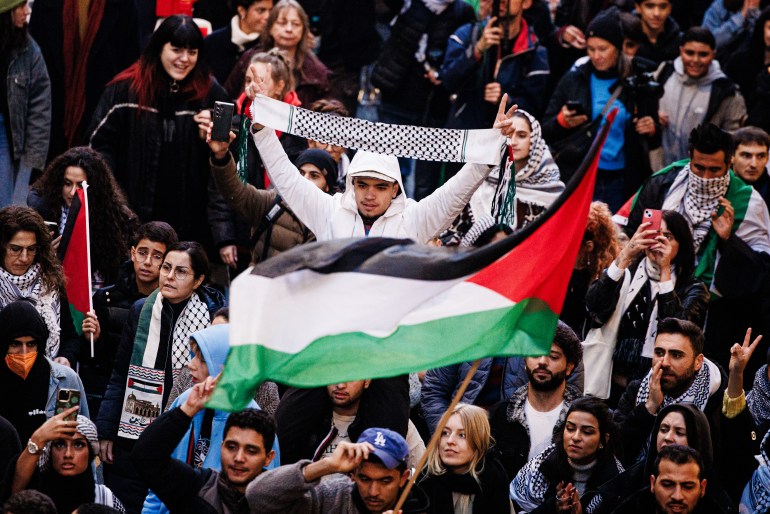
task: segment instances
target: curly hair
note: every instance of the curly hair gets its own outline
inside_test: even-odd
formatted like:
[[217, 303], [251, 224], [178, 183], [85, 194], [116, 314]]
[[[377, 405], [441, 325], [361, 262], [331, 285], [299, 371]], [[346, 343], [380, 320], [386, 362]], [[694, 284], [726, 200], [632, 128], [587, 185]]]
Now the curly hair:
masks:
[[127, 257], [138, 218], [128, 206], [128, 201], [107, 164], [97, 152], [87, 147], [74, 147], [55, 158], [49, 165], [43, 175], [31, 186], [42, 198], [55, 222], [60, 219], [64, 200], [62, 193], [65, 173], [68, 167], [79, 167], [85, 172], [88, 184], [89, 224], [91, 236], [91, 261], [93, 269], [109, 275], [116, 272], [121, 264]]
[[10, 206], [0, 209], [0, 259], [5, 263], [6, 247], [12, 238], [20, 231], [26, 231], [34, 233], [36, 238], [36, 245], [39, 247], [33, 262], [41, 264], [41, 275], [45, 293], [53, 293], [64, 294], [65, 279], [63, 269], [52, 247], [50, 233], [41, 215], [30, 207]]
[[304, 60], [307, 56], [312, 54], [315, 43], [315, 39], [310, 30], [310, 24], [308, 15], [300, 3], [296, 0], [279, 0], [273, 7], [268, 18], [265, 29], [260, 36], [260, 50], [267, 51], [275, 47], [275, 40], [270, 33], [272, 28], [282, 13], [289, 9], [295, 9], [303, 25], [302, 36], [296, 49], [293, 67], [296, 74], [303, 76], [302, 68]]
[[598, 278], [602, 271], [609, 266], [617, 256], [620, 250], [620, 244], [617, 238], [617, 229], [612, 219], [612, 215], [606, 203], [593, 201], [590, 206], [586, 228], [584, 234], [583, 241], [593, 241], [593, 249], [588, 256], [587, 267], [590, 273], [591, 280]]

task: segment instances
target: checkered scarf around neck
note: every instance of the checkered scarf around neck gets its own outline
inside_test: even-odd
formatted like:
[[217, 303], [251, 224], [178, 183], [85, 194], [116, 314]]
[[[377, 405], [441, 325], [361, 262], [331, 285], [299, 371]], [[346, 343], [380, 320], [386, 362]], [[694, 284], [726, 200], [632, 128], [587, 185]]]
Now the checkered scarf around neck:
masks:
[[[88, 443], [89, 449], [89, 461], [99, 454], [99, 450], [98, 433], [95, 424], [88, 418], [82, 415], [78, 415], [76, 431], [85, 437]], [[50, 457], [52, 441], [49, 441], [44, 447], [38, 461], [38, 466], [41, 471], [46, 471], [50, 466]]]
[[[494, 169], [486, 180], [496, 185], [495, 194], [493, 198], [491, 214], [498, 223], [504, 223], [512, 227], [517, 227], [515, 201], [517, 195], [524, 201], [547, 207], [564, 188], [564, 184], [561, 182], [559, 170], [542, 135], [542, 130], [539, 122], [525, 110], [516, 111], [526, 116], [531, 126], [530, 141], [530, 152], [525, 166], [516, 173], [515, 168], [515, 162], [508, 157], [505, 161], [503, 177], [499, 177], [499, 168]], [[515, 176], [515, 181], [511, 185], [511, 176], [515, 172]]]
[[719, 198], [726, 194], [729, 186], [729, 174], [717, 178], [707, 179], [699, 177], [692, 172], [689, 163], [685, 166], [688, 181], [683, 203], [685, 213], [689, 220], [693, 229], [694, 246], [697, 251], [711, 228], [711, 215], [719, 206]]
[[167, 373], [171, 372], [173, 381], [180, 375], [182, 370], [190, 361], [188, 342], [190, 335], [209, 326], [210, 318], [207, 306], [194, 292], [171, 329], [171, 369], [155, 369], [158, 356], [162, 326], [171, 318], [170, 306], [157, 289], [147, 297], [141, 310], [128, 372], [126, 386], [118, 431], [118, 436], [128, 439], [137, 439], [143, 431], [163, 410], [163, 399]]
[[36, 309], [42, 317], [49, 331], [49, 336], [46, 344], [45, 357], [54, 358], [58, 353], [60, 345], [60, 299], [58, 293], [45, 291], [41, 274], [41, 264], [35, 263], [23, 275], [17, 276], [10, 273], [0, 266], [0, 309], [20, 298], [29, 298], [35, 300]]
[[768, 369], [768, 365], [763, 365], [756, 373], [752, 389], [746, 396], [747, 404], [757, 426], [761, 426], [764, 423], [770, 421], [770, 382], [767, 375]]
[[310, 111], [258, 94], [251, 105], [252, 122], [301, 137], [329, 144], [400, 157], [447, 162], [461, 162], [493, 165], [499, 162], [505, 139], [497, 129], [466, 130], [446, 129], [369, 122], [365, 120]]
[[[711, 363], [708, 359], [704, 358], [702, 367], [695, 375], [693, 382], [685, 392], [678, 397], [675, 398], [665, 394], [660, 409], [672, 404], [691, 403], [695, 405], [703, 412], [709, 399], [721, 386], [721, 376], [715, 365]], [[648, 399], [650, 390], [651, 369], [642, 381], [636, 399], [636, 405], [645, 403]]]

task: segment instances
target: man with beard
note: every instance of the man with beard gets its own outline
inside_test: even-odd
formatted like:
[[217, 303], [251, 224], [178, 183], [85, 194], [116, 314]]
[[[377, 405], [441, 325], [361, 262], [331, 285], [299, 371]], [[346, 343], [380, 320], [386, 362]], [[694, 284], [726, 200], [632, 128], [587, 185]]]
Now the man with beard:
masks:
[[646, 209], [674, 210], [683, 215], [692, 229], [696, 259], [695, 277], [704, 282], [712, 292], [706, 328], [706, 355], [727, 367], [729, 358], [728, 342], [742, 339], [746, 326], [751, 326], [742, 313], [747, 298], [762, 293], [763, 280], [759, 280], [770, 262], [770, 217], [767, 206], [758, 192], [738, 178], [729, 168], [733, 153], [733, 141], [730, 134], [711, 124], [701, 124], [691, 132], [689, 140], [689, 160], [677, 161], [650, 177], [636, 195], [625, 231], [630, 236], [636, 232]]
[[677, 403], [692, 403], [703, 412], [709, 420], [712, 441], [720, 441], [720, 417], [724, 393], [727, 383], [727, 376], [721, 367], [705, 358], [703, 354], [704, 337], [702, 331], [694, 322], [673, 318], [666, 318], [658, 323], [651, 369], [643, 379], [630, 382], [614, 413], [614, 419], [620, 430], [619, 443], [623, 449], [624, 465], [635, 462], [653, 427], [656, 415], [662, 407]]
[[631, 496], [614, 511], [619, 514], [647, 514], [651, 513], [662, 514], [692, 514], [720, 512], [719, 507], [704, 497], [706, 489], [705, 469], [700, 456], [696, 450], [686, 446], [671, 445], [663, 448], [655, 462], [653, 475], [649, 477], [650, 487], [641, 490]]
[[[327, 390], [332, 406], [332, 412], [331, 427], [324, 437], [319, 441], [312, 460], [316, 461], [322, 458], [331, 457], [339, 444], [344, 441], [352, 442], [349, 433], [349, 428], [356, 420], [364, 391], [369, 388], [372, 380], [361, 380], [328, 385]], [[409, 449], [408, 463], [410, 467], [416, 466], [425, 450], [425, 446], [411, 420], [408, 423], [406, 439]]]
[[169, 410], [147, 427], [137, 441], [132, 452], [133, 463], [145, 484], [152, 490], [171, 512], [200, 513], [214, 511], [241, 514], [250, 512], [244, 495], [246, 488], [270, 463], [275, 455], [272, 449], [275, 439], [275, 424], [271, 417], [263, 411], [248, 409], [230, 414], [225, 425], [221, 448], [221, 472], [203, 468], [196, 468], [171, 456], [182, 437], [189, 431], [193, 417], [204, 408], [212, 393], [217, 379], [210, 377], [195, 385], [184, 403], [180, 407]]
[[517, 389], [509, 399], [499, 402], [490, 410], [490, 422], [492, 436], [496, 442], [496, 448], [510, 480], [512, 480], [527, 461], [537, 455], [551, 443], [552, 437], [563, 426], [570, 404], [582, 394], [578, 389], [567, 383], [567, 378], [582, 360], [582, 347], [575, 333], [563, 323], [559, 322], [549, 354], [541, 357], [529, 357], [525, 359], [525, 367], [529, 382]]

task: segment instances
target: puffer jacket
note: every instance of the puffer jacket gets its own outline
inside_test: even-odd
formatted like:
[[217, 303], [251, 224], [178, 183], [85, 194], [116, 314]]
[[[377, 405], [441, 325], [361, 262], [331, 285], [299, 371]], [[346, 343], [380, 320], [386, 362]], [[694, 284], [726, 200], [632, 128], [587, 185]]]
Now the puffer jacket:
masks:
[[[519, 471], [527, 462], [530, 449], [530, 431], [526, 421], [525, 406], [527, 400], [529, 384], [525, 384], [516, 390], [509, 399], [498, 403], [490, 411], [490, 427], [495, 444], [494, 448], [510, 480], [514, 478]], [[574, 385], [567, 384], [563, 398], [564, 404], [553, 430], [554, 436], [565, 423], [568, 409], [573, 401], [583, 395]]]
[[[305, 225], [315, 234], [318, 241], [366, 236], [364, 222], [357, 208], [350, 173], [346, 175], [346, 192], [330, 196], [302, 177], [286, 156], [274, 131], [264, 129], [255, 133], [253, 138], [268, 171], [273, 184], [286, 203]], [[460, 213], [491, 169], [488, 165], [466, 164], [460, 172], [429, 196], [418, 202], [405, 197], [400, 171], [397, 165], [377, 170], [395, 179], [399, 185], [399, 193], [386, 211], [372, 225], [368, 236], [409, 238], [421, 243], [426, 243], [444, 231]]]
[[657, 38], [655, 43], [652, 43], [647, 37], [643, 38], [636, 55], [643, 58], [659, 63], [669, 60], [675, 59], [679, 54], [679, 50], [681, 38], [681, 29], [673, 17], [669, 16], [664, 23], [663, 31]]
[[478, 62], [475, 58], [473, 49], [480, 38], [487, 21], [463, 25], [450, 37], [441, 69], [443, 84], [452, 94], [456, 94], [447, 123], [447, 128], [473, 129], [486, 128], [494, 121], [497, 105], [484, 101], [484, 90], [487, 83], [496, 82], [501, 83], [502, 93], [509, 94], [508, 105], [515, 104], [539, 118], [542, 114], [548, 98], [544, 94], [550, 73], [547, 50], [539, 42], [536, 35], [528, 27], [526, 21], [522, 19], [521, 28], [514, 42], [511, 53], [502, 58], [494, 78], [487, 76], [487, 55]]
[[7, 92], [7, 100], [11, 133], [11, 141], [14, 159], [19, 160], [22, 169], [44, 169], [48, 152], [51, 118], [51, 86], [46, 66], [40, 48], [33, 38], [28, 35], [26, 44], [10, 53], [5, 79]]
[[714, 60], [705, 75], [696, 79], [690, 77], [685, 73], [681, 57], [677, 57], [672, 63], [667, 63], [662, 67], [658, 76], [658, 82], [664, 86], [664, 94], [660, 101], [660, 110], [668, 114], [669, 121], [663, 130], [662, 137], [665, 164], [688, 157], [689, 153], [688, 139], [692, 130], [701, 123], [712, 123], [727, 131], [738, 129], [746, 115], [745, 102], [735, 83], [722, 72], [718, 61]]
[[[231, 154], [228, 153], [227, 160], [224, 164], [211, 160], [212, 177], [218, 190], [240, 218], [251, 226], [252, 236], [260, 226], [268, 212], [276, 205], [277, 194], [275, 190], [259, 190], [250, 184], [243, 184], [236, 175], [236, 166]], [[312, 233], [282, 201], [283, 211], [269, 228], [263, 231], [255, 245], [252, 256], [252, 263], [260, 262], [268, 258], [301, 244], [313, 241], [315, 237]]]

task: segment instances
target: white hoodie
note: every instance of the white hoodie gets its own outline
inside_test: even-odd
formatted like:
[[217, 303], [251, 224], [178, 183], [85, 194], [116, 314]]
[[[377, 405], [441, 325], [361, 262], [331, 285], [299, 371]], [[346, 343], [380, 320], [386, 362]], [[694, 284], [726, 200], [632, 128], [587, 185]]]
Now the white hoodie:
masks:
[[[356, 157], [352, 161], [346, 177], [346, 192], [330, 196], [302, 177], [296, 167], [290, 162], [273, 130], [261, 130], [252, 136], [273, 184], [289, 207], [315, 235], [318, 241], [366, 236], [363, 220], [358, 211], [353, 190], [351, 172], [355, 171]], [[443, 232], [461, 212], [475, 191], [491, 170], [490, 166], [479, 164], [467, 164], [452, 178], [430, 195], [419, 202], [405, 197], [402, 179], [396, 158], [380, 155], [380, 169], [373, 170], [395, 179], [399, 185], [400, 192], [383, 215], [376, 220], [370, 229], [369, 236], [382, 237], [409, 238], [425, 244]]]

